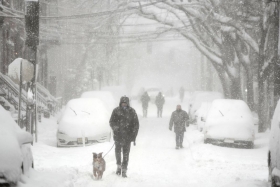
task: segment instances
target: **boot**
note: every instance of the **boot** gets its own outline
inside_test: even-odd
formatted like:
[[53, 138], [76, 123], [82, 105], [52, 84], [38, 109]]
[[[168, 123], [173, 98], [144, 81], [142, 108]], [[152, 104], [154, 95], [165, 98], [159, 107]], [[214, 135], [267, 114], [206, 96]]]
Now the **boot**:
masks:
[[118, 164], [116, 174], [119, 175], [121, 175], [121, 166], [119, 165]]
[[179, 149], [179, 146], [176, 146], [175, 149]]
[[123, 170], [122, 172], [122, 176], [123, 178], [127, 178], [126, 171], [127, 170]]

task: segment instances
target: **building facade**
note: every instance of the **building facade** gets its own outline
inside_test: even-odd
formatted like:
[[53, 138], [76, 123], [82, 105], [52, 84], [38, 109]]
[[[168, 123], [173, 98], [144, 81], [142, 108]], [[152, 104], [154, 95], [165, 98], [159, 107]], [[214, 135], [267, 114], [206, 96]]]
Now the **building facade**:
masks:
[[[0, 15], [4, 17], [0, 17], [0, 72], [4, 74], [8, 74], [8, 67], [10, 63], [17, 58], [22, 58], [30, 60], [32, 56], [31, 50], [25, 45], [25, 40], [26, 36], [25, 29], [25, 22], [24, 18], [25, 12], [25, 0], [0, 0]], [[48, 62], [48, 50], [53, 46], [58, 44], [59, 36], [56, 31], [57, 29], [57, 24], [51, 20], [40, 19], [40, 42], [38, 48], [37, 59], [38, 67], [38, 75], [37, 79], [40, 84], [47, 88], [49, 87]], [[40, 17], [49, 16], [57, 16], [57, 0], [45, 0], [40, 2]], [[46, 28], [52, 28], [51, 31]]]

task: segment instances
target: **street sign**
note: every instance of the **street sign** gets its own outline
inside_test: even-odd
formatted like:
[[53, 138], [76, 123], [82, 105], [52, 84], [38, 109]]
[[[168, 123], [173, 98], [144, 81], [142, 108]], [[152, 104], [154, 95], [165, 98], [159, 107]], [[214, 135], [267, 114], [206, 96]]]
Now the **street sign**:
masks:
[[9, 66], [8, 69], [8, 75], [15, 83], [19, 84], [20, 82], [20, 66], [22, 62], [22, 81], [23, 83], [31, 81], [34, 76], [34, 65], [30, 62], [25, 59], [20, 58], [16, 58]]

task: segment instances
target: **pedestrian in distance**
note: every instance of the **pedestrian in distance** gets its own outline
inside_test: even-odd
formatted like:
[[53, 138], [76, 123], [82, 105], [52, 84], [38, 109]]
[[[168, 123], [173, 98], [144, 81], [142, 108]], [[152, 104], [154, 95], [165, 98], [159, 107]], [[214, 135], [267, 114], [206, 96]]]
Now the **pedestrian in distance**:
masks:
[[[115, 153], [117, 164], [117, 169], [116, 174], [118, 175], [122, 175], [122, 177], [126, 178], [127, 176], [127, 170], [129, 158], [131, 143], [132, 142], [134, 142], [134, 147], [136, 144], [136, 138], [138, 133], [139, 127], [139, 123], [137, 114], [134, 109], [130, 106], [129, 102], [129, 98], [125, 96], [123, 96], [120, 100], [119, 106], [113, 110], [110, 120], [110, 125], [113, 131], [113, 136], [115, 143]], [[121, 160], [121, 159], [123, 155], [123, 160]]]
[[159, 92], [159, 93], [156, 97], [155, 103], [157, 107], [157, 116], [158, 118], [162, 117], [163, 106], [165, 102], [165, 99], [161, 92]]
[[174, 126], [174, 131], [176, 135], [176, 149], [183, 148], [183, 144], [184, 134], [186, 131], [186, 127], [190, 126], [189, 125], [189, 117], [186, 111], [182, 110], [181, 105], [177, 105], [176, 110], [172, 114], [169, 125], [169, 130], [172, 131], [173, 124]]
[[179, 91], [180, 99], [181, 103], [182, 103], [184, 99], [185, 91], [183, 87], [181, 87]]
[[147, 92], [144, 92], [144, 93], [141, 98], [142, 105], [143, 111], [143, 117], [145, 118], [146, 117], [147, 118], [148, 109], [148, 105], [150, 100], [150, 98]]

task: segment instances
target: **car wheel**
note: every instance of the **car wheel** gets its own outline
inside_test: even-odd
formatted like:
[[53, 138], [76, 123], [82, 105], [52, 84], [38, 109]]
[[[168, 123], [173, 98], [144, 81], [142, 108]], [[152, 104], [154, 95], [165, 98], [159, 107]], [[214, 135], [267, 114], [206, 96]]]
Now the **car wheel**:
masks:
[[21, 166], [22, 174], [24, 174], [24, 167], [23, 162]]
[[210, 143], [208, 139], [204, 139], [204, 144], [209, 144]]
[[276, 183], [275, 178], [273, 176], [271, 179], [271, 187], [279, 187]]
[[1, 185], [0, 183], [0, 187], [11, 187], [11, 184], [6, 183], [2, 183]]

